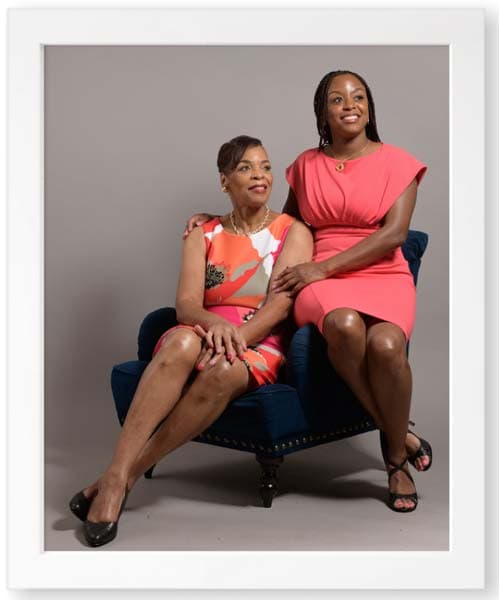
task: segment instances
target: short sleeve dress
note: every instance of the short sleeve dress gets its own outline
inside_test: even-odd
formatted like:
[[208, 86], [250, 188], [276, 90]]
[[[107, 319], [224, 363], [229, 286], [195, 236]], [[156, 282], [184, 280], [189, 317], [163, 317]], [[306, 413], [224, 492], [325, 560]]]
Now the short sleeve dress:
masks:
[[[426, 165], [401, 148], [384, 143], [371, 154], [344, 162], [344, 170], [338, 172], [335, 167], [339, 162], [315, 147], [304, 152], [286, 169], [286, 178], [296, 197], [302, 218], [314, 228], [314, 261], [319, 262], [348, 249], [378, 229], [390, 208], [414, 179], [419, 184], [427, 169]], [[309, 284], [297, 296], [294, 307], [295, 319], [299, 326], [314, 322], [321, 332], [325, 315], [337, 308], [350, 308], [385, 321], [398, 325], [409, 340], [414, 324], [416, 300], [413, 278], [399, 246], [378, 260], [359, 269]]]
[[[286, 214], [282, 214], [277, 217], [265, 228], [251, 236], [236, 235], [225, 230], [219, 218], [214, 218], [203, 225], [206, 254], [206, 264], [204, 306], [208, 311], [215, 313], [238, 326], [251, 319], [265, 302], [273, 267], [282, 249], [289, 230], [295, 219]], [[276, 382], [280, 368], [284, 364], [286, 347], [289, 342], [290, 330], [286, 322], [280, 324], [264, 339], [252, 346], [245, 352], [243, 361], [250, 374], [250, 389], [262, 385]], [[182, 324], [165, 332], [157, 342], [154, 353], [158, 352], [166, 336], [180, 327], [193, 328]]]

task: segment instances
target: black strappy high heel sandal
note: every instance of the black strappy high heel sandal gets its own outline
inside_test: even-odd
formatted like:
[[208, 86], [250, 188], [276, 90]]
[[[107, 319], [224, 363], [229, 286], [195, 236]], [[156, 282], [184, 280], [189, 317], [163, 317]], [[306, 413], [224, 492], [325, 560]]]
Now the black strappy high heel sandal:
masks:
[[[420, 445], [418, 449], [414, 452], [408, 455], [408, 460], [413, 467], [419, 472], [423, 472], [429, 470], [432, 464], [432, 448], [429, 442], [423, 438], [420, 437], [412, 431], [413, 430], [408, 429], [408, 433], [412, 435], [419, 441]], [[416, 465], [416, 461], [418, 458], [422, 458], [425, 456], [429, 456], [429, 462], [426, 466], [421, 469], [417, 469]], [[409, 421], [409, 425], [415, 426], [415, 422]]]
[[125, 506], [128, 496], [130, 490], [126, 486], [124, 497], [120, 507], [119, 513], [116, 521], [106, 522], [94, 522], [85, 520], [84, 525], [84, 532], [85, 538], [88, 544], [93, 547], [96, 547], [104, 545], [112, 541], [116, 537], [118, 529], [118, 523]]
[[[412, 430], [408, 429], [408, 433], [412, 434], [420, 443], [419, 447], [414, 453], [409, 453], [407, 458], [410, 464], [419, 472], [428, 471], [432, 464], [432, 448], [429, 442], [415, 434]], [[387, 447], [386, 434], [381, 430], [379, 430], [381, 451], [385, 464], [387, 461]], [[423, 469], [417, 469], [416, 460], [425, 456], [429, 456], [429, 463]], [[409, 421], [410, 425], [414, 426], [415, 422]]]
[[[418, 502], [418, 497], [417, 492], [402, 494], [389, 491], [389, 494], [387, 504], [389, 508], [396, 512], [406, 513], [414, 511], [416, 509]], [[389, 467], [391, 467], [388, 472], [388, 480], [389, 486], [392, 475], [399, 471], [403, 472], [410, 480], [414, 485], [414, 481], [408, 470], [408, 469], [403, 468], [407, 461], [406, 457], [400, 464], [396, 464], [387, 459], [386, 462]], [[407, 499], [414, 503], [412, 507], [399, 507], [395, 506], [395, 502], [401, 499]]]

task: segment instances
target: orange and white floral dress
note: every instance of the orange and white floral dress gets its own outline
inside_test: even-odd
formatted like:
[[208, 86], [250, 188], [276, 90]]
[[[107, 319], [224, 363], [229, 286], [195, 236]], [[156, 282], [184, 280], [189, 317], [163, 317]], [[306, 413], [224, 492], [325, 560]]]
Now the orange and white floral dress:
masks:
[[[286, 214], [281, 214], [265, 228], [258, 232], [249, 236], [236, 235], [225, 230], [219, 218], [214, 218], [203, 225], [206, 253], [206, 267], [204, 301], [204, 309], [219, 315], [237, 326], [251, 319], [264, 303], [267, 295], [272, 270], [284, 244], [288, 232], [295, 219]], [[252, 346], [245, 352], [243, 360], [250, 374], [250, 388], [276, 382], [279, 370], [285, 361], [285, 351], [289, 338], [289, 330], [286, 323], [281, 323], [264, 339]], [[154, 353], [161, 347], [164, 337], [179, 327], [193, 327], [181, 324], [164, 333], [157, 344]]]

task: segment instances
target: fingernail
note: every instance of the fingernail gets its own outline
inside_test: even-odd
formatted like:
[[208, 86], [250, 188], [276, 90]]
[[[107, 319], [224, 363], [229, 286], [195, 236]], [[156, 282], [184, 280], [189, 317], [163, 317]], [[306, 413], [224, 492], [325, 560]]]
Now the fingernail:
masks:
[[231, 363], [233, 359], [233, 357], [232, 352], [231, 354], [230, 352], [227, 356], [228, 359]]
[[196, 370], [202, 371], [204, 369], [204, 365], [200, 364], [198, 364], [196, 368], [198, 369]]

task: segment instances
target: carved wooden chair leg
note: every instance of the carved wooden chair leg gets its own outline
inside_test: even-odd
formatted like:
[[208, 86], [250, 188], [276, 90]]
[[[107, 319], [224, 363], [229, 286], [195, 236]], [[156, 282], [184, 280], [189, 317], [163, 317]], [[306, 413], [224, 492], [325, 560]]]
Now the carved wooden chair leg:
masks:
[[283, 461], [283, 456], [270, 458], [262, 455], [256, 455], [256, 459], [260, 464], [261, 468], [260, 489], [260, 495], [262, 499], [264, 508], [271, 508], [273, 499], [278, 493], [278, 470], [280, 465]]

